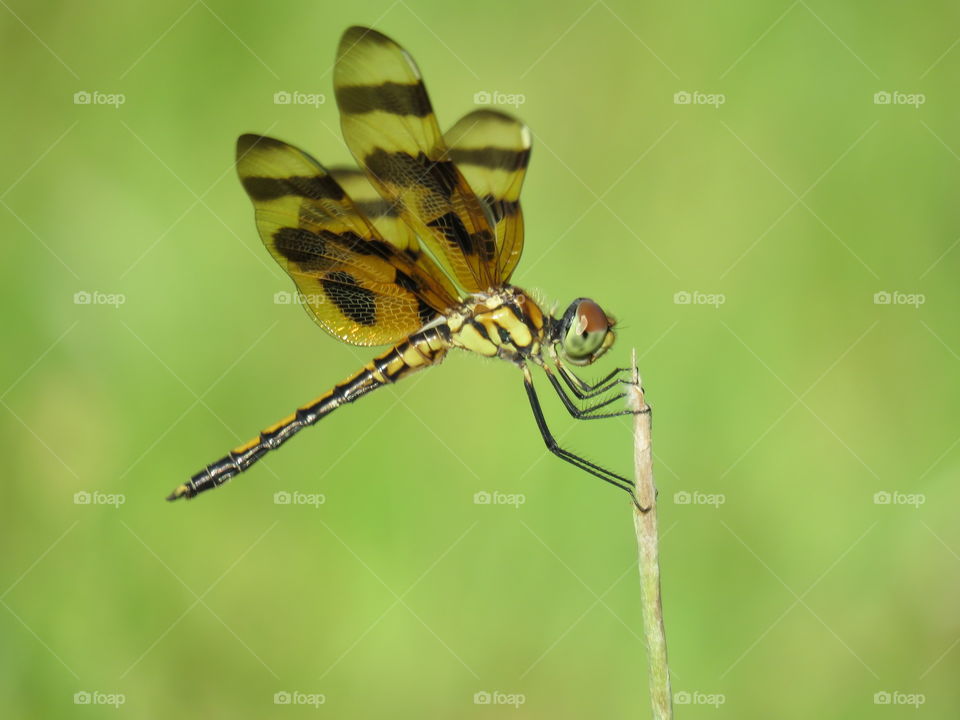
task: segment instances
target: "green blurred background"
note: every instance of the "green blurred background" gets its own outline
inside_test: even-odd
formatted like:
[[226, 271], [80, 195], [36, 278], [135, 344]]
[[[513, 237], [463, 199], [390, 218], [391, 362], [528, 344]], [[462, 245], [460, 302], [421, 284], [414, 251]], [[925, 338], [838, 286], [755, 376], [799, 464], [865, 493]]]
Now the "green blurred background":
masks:
[[[709, 3], [375, 1], [238, 5], [218, 0], [153, 3], [6, 3], [0, 11], [4, 140], [0, 217], [6, 250], [0, 273], [5, 321], [0, 391], [5, 473], [0, 570], [0, 679], [4, 717], [448, 717], [646, 718], [648, 702], [632, 526], [628, 498], [545, 453], [514, 368], [462, 355], [336, 414], [226, 488], [187, 504], [162, 501], [175, 484], [356, 369], [373, 354], [329, 339], [300, 309], [273, 300], [293, 286], [264, 251], [231, 163], [235, 137], [249, 131], [277, 135], [332, 165], [349, 160], [339, 136], [330, 69], [339, 34], [350, 24], [371, 24], [400, 41], [419, 62], [443, 127], [473, 108], [476, 93], [511, 95], [536, 137], [524, 194], [528, 244], [513, 281], [565, 306], [574, 296], [593, 296], [622, 321], [617, 347], [588, 376], [624, 363], [636, 346], [654, 418], [665, 613], [678, 717], [733, 718], [958, 717], [960, 534], [957, 521], [960, 217], [959, 11], [956, 4]], [[625, 473], [631, 467], [630, 422], [573, 423], [553, 397], [543, 397], [549, 418], [565, 444]], [[475, 492], [523, 494], [523, 505], [476, 505]], [[324, 94], [323, 105], [274, 104], [275, 92]], [[522, 696], [522, 706], [474, 704], [482, 692]], [[277, 504], [277, 491], [318, 504]], [[94, 304], [75, 303], [81, 292], [102, 293]], [[78, 105], [76, 92], [101, 93]]]

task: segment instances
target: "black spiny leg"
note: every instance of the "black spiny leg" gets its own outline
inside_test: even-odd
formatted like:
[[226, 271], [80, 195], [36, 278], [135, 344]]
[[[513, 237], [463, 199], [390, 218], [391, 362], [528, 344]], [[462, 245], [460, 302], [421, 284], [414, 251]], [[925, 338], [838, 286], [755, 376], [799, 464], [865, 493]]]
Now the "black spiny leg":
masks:
[[634, 483], [628, 479], [593, 463], [559, 446], [549, 429], [547, 425], [535, 390], [530, 372], [526, 365], [521, 365], [525, 387], [536, 422], [548, 450], [562, 459], [583, 470], [627, 492], [636, 506], [642, 513], [650, 509], [640, 506], [634, 494]]
[[577, 420], [602, 419], [634, 414], [632, 410], [626, 409], [604, 413], [596, 412], [603, 408], [625, 397], [626, 392], [620, 392], [606, 399], [588, 406], [582, 409], [577, 407], [573, 400], [568, 396], [564, 388], [548, 365], [544, 364], [541, 366], [566, 409]]
[[564, 365], [559, 358], [555, 357], [553, 359], [562, 378], [569, 389], [581, 400], [592, 398], [610, 390], [619, 384], [629, 383], [629, 381], [617, 376], [624, 372], [629, 372], [629, 368], [616, 368], [603, 378], [593, 384], [585, 381]]

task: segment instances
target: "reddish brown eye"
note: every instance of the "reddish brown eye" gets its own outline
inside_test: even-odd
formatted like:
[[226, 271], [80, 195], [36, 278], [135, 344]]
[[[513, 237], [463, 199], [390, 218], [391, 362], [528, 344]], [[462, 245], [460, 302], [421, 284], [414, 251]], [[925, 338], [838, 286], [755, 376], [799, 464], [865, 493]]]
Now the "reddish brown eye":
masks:
[[562, 339], [562, 350], [565, 358], [574, 364], [583, 365], [593, 362], [603, 351], [605, 342], [612, 342], [611, 325], [612, 321], [594, 301], [587, 299], [580, 299], [573, 302], [565, 315], [566, 328]]
[[608, 327], [608, 323], [607, 318], [600, 306], [591, 300], [583, 300], [579, 304], [576, 312], [578, 321], [577, 323], [580, 334], [594, 332], [604, 332]]

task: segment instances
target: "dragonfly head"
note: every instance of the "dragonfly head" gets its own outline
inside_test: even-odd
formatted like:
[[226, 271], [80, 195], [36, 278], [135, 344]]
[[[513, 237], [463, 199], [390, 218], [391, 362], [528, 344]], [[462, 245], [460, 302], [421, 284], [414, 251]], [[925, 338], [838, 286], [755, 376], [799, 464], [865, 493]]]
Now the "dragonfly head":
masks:
[[553, 340], [558, 346], [563, 359], [574, 365], [583, 366], [591, 364], [611, 347], [615, 339], [613, 328], [615, 320], [604, 312], [598, 304], [587, 298], [579, 298], [573, 301], [557, 324]]

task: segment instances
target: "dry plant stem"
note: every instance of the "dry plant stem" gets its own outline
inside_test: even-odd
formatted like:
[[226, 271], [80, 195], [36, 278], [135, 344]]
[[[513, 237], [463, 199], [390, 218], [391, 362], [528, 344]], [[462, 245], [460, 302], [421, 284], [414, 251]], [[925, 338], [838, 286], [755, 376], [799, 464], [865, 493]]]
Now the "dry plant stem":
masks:
[[673, 718], [669, 671], [661, 602], [656, 503], [656, 492], [653, 480], [651, 437], [652, 413], [644, 398], [636, 363], [636, 350], [633, 354], [633, 383], [628, 392], [628, 405], [634, 414], [634, 450], [636, 497], [640, 507], [634, 506], [634, 521], [638, 547], [638, 559], [641, 584], [641, 594], [644, 635], [648, 653], [650, 694], [653, 720], [668, 720]]

